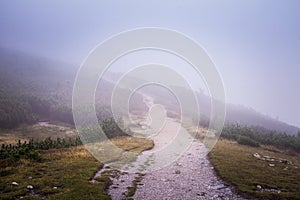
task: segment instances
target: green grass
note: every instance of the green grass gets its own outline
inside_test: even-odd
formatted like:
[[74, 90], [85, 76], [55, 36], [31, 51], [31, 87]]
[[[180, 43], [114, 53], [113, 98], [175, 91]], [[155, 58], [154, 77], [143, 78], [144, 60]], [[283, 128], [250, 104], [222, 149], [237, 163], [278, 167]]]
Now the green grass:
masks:
[[[0, 185], [1, 190], [0, 195], [0, 199], [14, 199], [22, 197], [31, 199], [34, 198], [40, 199], [42, 197], [46, 197], [49, 199], [108, 199], [110, 198], [105, 191], [106, 187], [105, 183], [94, 184], [89, 182], [90, 179], [98, 169], [103, 165], [96, 160], [82, 147], [74, 147], [76, 148], [53, 150], [49, 150], [41, 153], [45, 159], [45, 161], [40, 163], [26, 160], [22, 160], [12, 166], [6, 167], [0, 169], [2, 175]], [[34, 191], [29, 191], [26, 187], [31, 184], [34, 188]], [[10, 184], [14, 181], [20, 184], [17, 187]]]
[[137, 189], [138, 184], [142, 181], [143, 177], [145, 174], [139, 173], [137, 173], [137, 177], [133, 180], [133, 185], [127, 188], [128, 190], [126, 196], [129, 198], [133, 197]]
[[[103, 165], [98, 161], [82, 146], [62, 149], [39, 150], [39, 151], [43, 159], [40, 163], [32, 160], [23, 159], [17, 160], [13, 162], [5, 160], [0, 160], [0, 199], [18, 199], [22, 197], [24, 199], [40, 199], [42, 198], [51, 199], [111, 199], [107, 192], [108, 187], [112, 184], [110, 178], [118, 175], [118, 172], [113, 170], [106, 170], [101, 176], [97, 178], [95, 184], [89, 181]], [[120, 148], [136, 154], [153, 147], [154, 145], [153, 141], [140, 138], [119, 137], [111, 140], [111, 141]], [[26, 185], [31, 185], [35, 188], [32, 190], [28, 190]], [[13, 186], [11, 182], [17, 182], [19, 186]]]
[[[258, 199], [300, 199], [300, 155], [294, 152], [293, 154], [279, 150], [273, 147], [268, 147], [264, 146], [260, 147], [252, 147], [238, 144], [235, 142], [227, 140], [223, 140], [218, 142], [214, 149], [211, 151], [210, 156], [212, 162], [220, 176], [228, 182], [234, 185], [240, 192], [251, 196]], [[259, 153], [260, 155], [286, 159], [292, 162], [292, 165], [276, 162], [271, 162], [260, 160], [253, 156], [254, 153]], [[264, 191], [259, 191], [256, 185], [260, 185], [264, 188], [278, 189], [282, 192], [278, 194]], [[273, 168], [269, 166], [270, 163], [276, 164]]]

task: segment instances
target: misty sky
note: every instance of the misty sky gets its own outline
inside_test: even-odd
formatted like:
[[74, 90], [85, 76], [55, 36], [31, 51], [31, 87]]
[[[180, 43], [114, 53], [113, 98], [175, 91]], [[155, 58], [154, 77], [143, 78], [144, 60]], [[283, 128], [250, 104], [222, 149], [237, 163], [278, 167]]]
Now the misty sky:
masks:
[[204, 47], [216, 65], [223, 79], [226, 91], [227, 101], [245, 105], [289, 123], [300, 126], [300, 5], [300, 1], [296, 0], [264, 0], [216, 1], [183, 0], [145, 1], [136, 0], [104, 1], [97, 0], [93, 1], [49, 0], [42, 1], [38, 0], [0, 0], [0, 46], [24, 51], [77, 64], [79, 65], [92, 49], [98, 44], [110, 36], [129, 29], [140, 27], [160, 27], [173, 29], [188, 35]]

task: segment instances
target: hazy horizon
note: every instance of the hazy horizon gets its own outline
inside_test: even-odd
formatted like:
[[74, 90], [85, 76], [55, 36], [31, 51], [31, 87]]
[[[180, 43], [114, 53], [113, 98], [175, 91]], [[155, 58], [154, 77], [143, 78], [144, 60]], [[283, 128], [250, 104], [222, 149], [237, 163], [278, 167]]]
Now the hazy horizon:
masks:
[[300, 82], [300, 1], [266, 1], [262, 2], [258, 1], [228, 1], [227, 4], [219, 1], [208, 2], [200, 1], [169, 1], [161, 2], [157, 1], [147, 2], [130, 1], [124, 2], [78, 1], [74, 2], [68, 1], [0, 1], [0, 23], [2, 31], [0, 39], [0, 47], [18, 50], [32, 54], [79, 65], [93, 48], [106, 39], [122, 31], [142, 27], [161, 27], [176, 30], [190, 36], [204, 48], [212, 59], [220, 73], [223, 80], [227, 98], [227, 102], [242, 105], [253, 108], [260, 112], [288, 123], [300, 127], [300, 94], [299, 90]]

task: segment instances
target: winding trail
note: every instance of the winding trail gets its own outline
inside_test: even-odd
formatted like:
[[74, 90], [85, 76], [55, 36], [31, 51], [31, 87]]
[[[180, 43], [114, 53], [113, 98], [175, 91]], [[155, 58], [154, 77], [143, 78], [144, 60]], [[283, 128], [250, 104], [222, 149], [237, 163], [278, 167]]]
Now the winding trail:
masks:
[[[201, 142], [192, 138], [184, 128], [176, 121], [170, 118], [166, 118], [162, 129], [157, 132], [159, 133], [149, 137], [154, 140], [155, 145], [153, 149], [144, 152], [138, 156], [137, 160], [128, 166], [124, 166], [120, 175], [112, 179], [113, 184], [109, 188], [108, 192], [113, 199], [128, 199], [130, 195], [128, 195], [128, 187], [132, 187], [134, 180], [141, 177], [142, 172], [142, 180], [137, 184], [135, 193], [131, 198], [139, 200], [142, 199], [181, 199], [231, 199], [244, 199], [233, 192], [232, 188], [224, 184], [216, 175], [212, 166], [207, 157], [207, 149]], [[150, 97], [144, 96], [144, 103], [150, 108], [154, 106], [153, 101]], [[151, 126], [157, 126], [162, 125], [145, 118], [146, 127], [151, 121]], [[171, 146], [166, 152], [166, 146]], [[183, 146], [188, 143], [190, 146]], [[174, 133], [180, 133], [175, 136]], [[173, 144], [169, 145], [170, 141]]]

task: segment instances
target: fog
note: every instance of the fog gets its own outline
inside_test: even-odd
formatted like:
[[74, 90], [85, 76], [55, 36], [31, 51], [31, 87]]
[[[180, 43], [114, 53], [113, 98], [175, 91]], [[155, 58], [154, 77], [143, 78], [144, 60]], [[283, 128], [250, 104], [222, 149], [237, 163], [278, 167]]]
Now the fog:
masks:
[[[244, 105], [255, 109], [262, 113], [294, 125], [300, 126], [300, 94], [299, 90], [300, 82], [300, 1], [229, 1], [225, 2], [219, 1], [162, 1], [95, 1], [63, 1], [55, 0], [40, 1], [36, 0], [18, 1], [5, 0], [0, 2], [0, 24], [1, 28], [0, 43], [1, 47], [27, 52], [36, 55], [80, 65], [94, 47], [109, 37], [123, 31], [139, 27], [160, 27], [176, 30], [191, 37], [205, 49], [215, 64], [222, 78], [226, 92], [227, 102]], [[197, 83], [194, 77], [191, 80]]]

